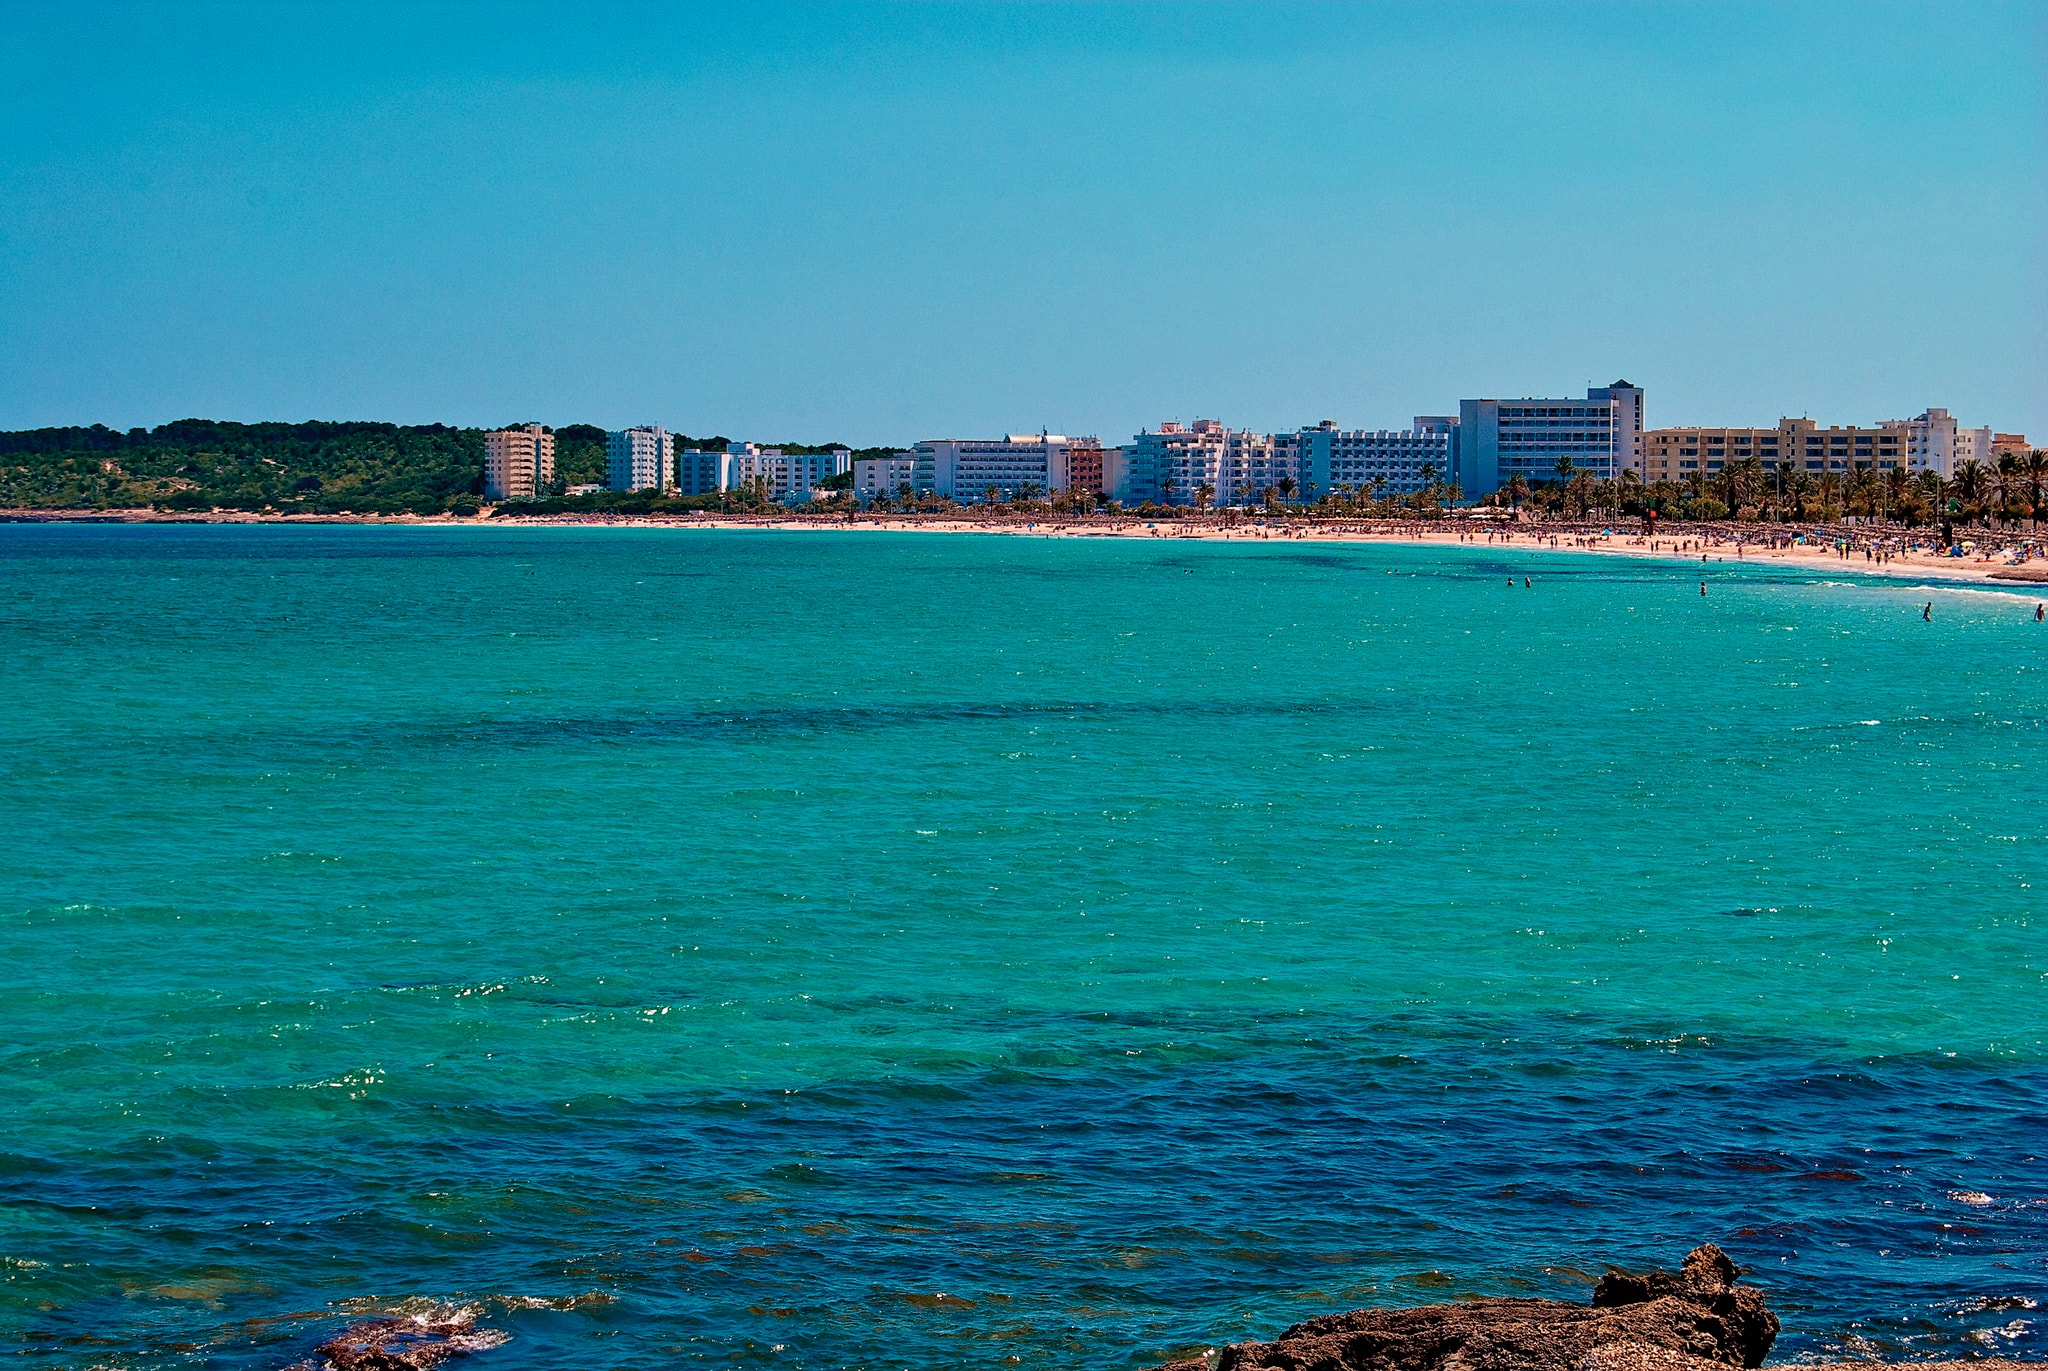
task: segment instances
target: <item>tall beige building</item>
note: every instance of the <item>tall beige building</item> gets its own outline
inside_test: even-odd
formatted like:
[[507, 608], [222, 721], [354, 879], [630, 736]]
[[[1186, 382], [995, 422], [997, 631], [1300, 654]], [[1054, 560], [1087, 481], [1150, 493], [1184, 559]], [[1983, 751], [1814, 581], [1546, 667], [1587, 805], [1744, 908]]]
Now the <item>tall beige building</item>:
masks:
[[485, 433], [485, 495], [488, 500], [530, 499], [542, 494], [554, 478], [555, 458], [555, 437], [538, 424]]

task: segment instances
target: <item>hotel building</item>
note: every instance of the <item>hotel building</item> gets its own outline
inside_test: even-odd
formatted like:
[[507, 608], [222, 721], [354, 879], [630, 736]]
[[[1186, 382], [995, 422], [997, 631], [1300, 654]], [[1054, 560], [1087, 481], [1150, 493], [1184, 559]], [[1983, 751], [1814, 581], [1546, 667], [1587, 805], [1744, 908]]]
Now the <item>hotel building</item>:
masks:
[[1067, 454], [1067, 489], [1075, 491], [1084, 491], [1098, 495], [1103, 489], [1105, 453], [1097, 438], [1076, 439], [1069, 447]]
[[546, 488], [554, 479], [555, 455], [555, 436], [536, 424], [485, 433], [485, 499], [493, 501], [535, 498], [546, 493]]
[[1495, 492], [1518, 474], [1532, 484], [1557, 481], [1559, 460], [1569, 459], [1573, 469], [1603, 480], [1615, 479], [1624, 468], [1641, 471], [1644, 458], [1644, 391], [1622, 379], [1607, 387], [1589, 389], [1584, 399], [1462, 400], [1452, 474], [1469, 500]]
[[750, 443], [733, 443], [728, 448], [730, 488], [756, 487], [768, 499], [783, 503], [804, 503], [832, 477], [849, 473], [852, 465], [851, 450], [840, 448], [821, 453], [789, 453], [779, 448], [763, 448]]
[[1995, 438], [1990, 428], [1962, 428], [1946, 408], [1929, 408], [1914, 419], [1887, 422], [1883, 428], [1904, 430], [1907, 438], [1907, 463], [1913, 473], [1933, 472], [1947, 480], [1963, 462], [1989, 463], [1995, 459]]
[[1995, 433], [1992, 438], [1991, 449], [1993, 460], [2006, 455], [2024, 456], [2032, 450], [2025, 434]]
[[1662, 481], [1680, 483], [1697, 471], [1710, 476], [1724, 469], [1729, 462], [1755, 457], [1769, 470], [1786, 457], [1785, 435], [1781, 429], [1735, 428], [1676, 428], [1651, 431], [1645, 435], [1645, 464], [1639, 474], [1647, 484]]
[[732, 458], [726, 450], [686, 449], [676, 455], [676, 493], [685, 497], [721, 493], [732, 488]]
[[607, 488], [614, 491], [669, 490], [673, 488], [672, 461], [674, 454], [674, 437], [659, 426], [639, 426], [607, 433]]
[[1330, 420], [1295, 435], [1299, 454], [1297, 479], [1308, 501], [1326, 494], [1356, 492], [1384, 495], [1405, 495], [1419, 492], [1433, 481], [1451, 483], [1458, 422], [1448, 417], [1418, 416], [1412, 430], [1338, 430]]
[[1097, 439], [1045, 434], [1007, 435], [1000, 439], [929, 439], [898, 455], [913, 463], [913, 484], [918, 493], [941, 495], [963, 503], [983, 501], [993, 489], [999, 499], [1019, 498], [1027, 494], [1043, 496], [1070, 486], [1069, 456], [1076, 448], [1088, 451], [1091, 463], [1102, 450]]
[[1883, 471], [1905, 466], [1908, 461], [1908, 431], [1904, 424], [1873, 427], [1833, 426], [1821, 430], [1810, 418], [1784, 419], [1780, 424], [1785, 460], [1794, 463], [1794, 468], [1809, 474], [1851, 474], [1862, 466]]
[[1885, 471], [1909, 465], [1910, 424], [1919, 421], [1900, 421], [1872, 428], [1834, 426], [1822, 430], [1810, 419], [1785, 418], [1775, 429], [1743, 428], [1676, 428], [1652, 431], [1646, 435], [1644, 480], [1682, 482], [1696, 472], [1713, 477], [1732, 463], [1754, 458], [1771, 472], [1781, 463], [1806, 474], [1851, 474], [1860, 467]]
[[1223, 475], [1230, 433], [1216, 420], [1196, 420], [1191, 426], [1166, 421], [1153, 430], [1142, 431], [1113, 454], [1105, 450], [1104, 494], [1129, 506], [1149, 501], [1193, 503], [1193, 492], [1205, 481], [1215, 482]]
[[916, 461], [906, 453], [887, 457], [859, 459], [853, 463], [854, 492], [863, 502], [878, 498], [896, 498], [907, 488], [914, 492], [916, 488]]

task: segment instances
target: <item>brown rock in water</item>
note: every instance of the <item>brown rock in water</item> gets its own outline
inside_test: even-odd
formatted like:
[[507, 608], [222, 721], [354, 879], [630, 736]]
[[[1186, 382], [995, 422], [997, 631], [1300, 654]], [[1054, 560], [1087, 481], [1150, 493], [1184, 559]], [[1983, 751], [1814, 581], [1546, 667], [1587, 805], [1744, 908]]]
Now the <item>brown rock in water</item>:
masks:
[[494, 1329], [476, 1329], [474, 1312], [457, 1309], [445, 1317], [384, 1317], [353, 1324], [316, 1349], [316, 1358], [290, 1367], [286, 1371], [426, 1371], [451, 1359], [498, 1346], [510, 1340], [509, 1335]]
[[[1780, 1327], [1757, 1290], [1736, 1285], [1737, 1268], [1711, 1243], [1689, 1253], [1680, 1272], [1611, 1273], [1597, 1284], [1590, 1306], [1545, 1299], [1492, 1299], [1406, 1309], [1369, 1309], [1315, 1319], [1290, 1327], [1273, 1343], [1235, 1343], [1221, 1350], [1215, 1371], [1696, 1371], [1715, 1366], [1760, 1367]], [[1208, 1371], [1205, 1361], [1178, 1362], [1159, 1371]]]

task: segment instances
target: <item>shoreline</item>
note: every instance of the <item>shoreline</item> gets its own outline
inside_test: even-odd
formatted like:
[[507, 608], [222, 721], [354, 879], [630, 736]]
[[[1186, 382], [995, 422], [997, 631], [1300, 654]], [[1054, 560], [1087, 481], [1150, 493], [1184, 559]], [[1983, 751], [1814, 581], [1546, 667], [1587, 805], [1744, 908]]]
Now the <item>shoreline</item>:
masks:
[[[2033, 546], [2033, 555], [2017, 565], [2001, 556], [1943, 557], [1905, 548], [1906, 531], [1863, 527], [1782, 531], [1789, 526], [1676, 525], [1649, 535], [1622, 532], [1613, 524], [1510, 523], [1505, 520], [1402, 522], [1361, 519], [1318, 520], [1297, 516], [1226, 523], [1210, 518], [1119, 516], [979, 519], [940, 515], [804, 516], [567, 514], [506, 518], [443, 515], [183, 513], [148, 510], [64, 510], [0, 509], [0, 523], [53, 524], [368, 526], [448, 528], [571, 527], [661, 528], [674, 530], [904, 532], [1059, 538], [1129, 538], [1194, 542], [1265, 542], [1489, 548], [1503, 552], [1572, 552], [1653, 560], [1675, 565], [1751, 564], [1822, 570], [1895, 580], [1928, 579], [2048, 592], [2048, 539], [2005, 535], [2008, 541]], [[1791, 539], [1817, 533], [1823, 541], [1802, 543]]]

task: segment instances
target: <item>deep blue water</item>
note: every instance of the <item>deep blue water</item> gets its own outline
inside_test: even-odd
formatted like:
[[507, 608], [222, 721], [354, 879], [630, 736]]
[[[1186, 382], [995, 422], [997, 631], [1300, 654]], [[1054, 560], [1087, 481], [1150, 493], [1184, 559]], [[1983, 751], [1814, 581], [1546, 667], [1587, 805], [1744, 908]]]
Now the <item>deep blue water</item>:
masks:
[[4, 865], [0, 865], [0, 1345], [32, 1367], [283, 1367], [360, 1312], [472, 1301], [514, 1339], [474, 1367], [1139, 1365], [1342, 1308], [1528, 1290], [1579, 1298], [1606, 1264], [1670, 1263], [1708, 1239], [1750, 1266], [1786, 1323], [1777, 1360], [1843, 1350], [2048, 1356], [2048, 766], [2048, 636], [2017, 592], [1896, 585], [1762, 567], [1453, 549], [662, 530], [0, 527]]

